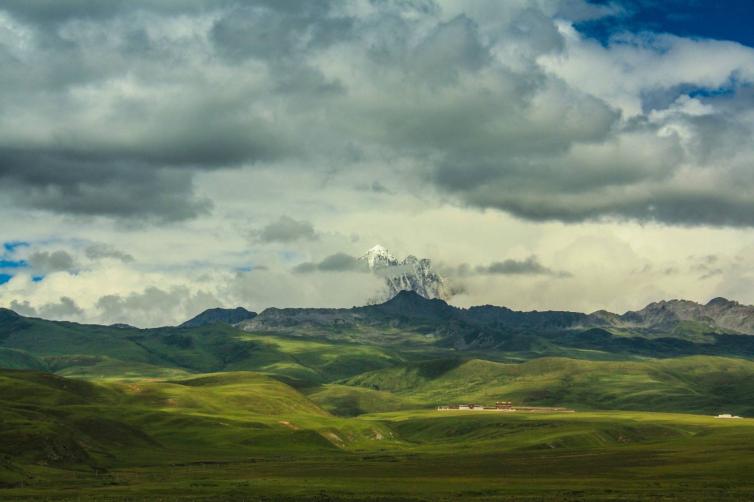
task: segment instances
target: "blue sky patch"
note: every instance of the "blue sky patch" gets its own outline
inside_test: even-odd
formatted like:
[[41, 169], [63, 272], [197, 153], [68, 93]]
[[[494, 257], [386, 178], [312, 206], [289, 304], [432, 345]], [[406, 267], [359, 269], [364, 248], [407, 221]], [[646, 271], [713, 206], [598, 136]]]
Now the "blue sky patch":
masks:
[[668, 33], [684, 37], [704, 38], [735, 41], [754, 48], [754, 31], [751, 27], [754, 20], [754, 2], [750, 0], [633, 0], [591, 0], [592, 4], [619, 4], [623, 11], [620, 15], [578, 23], [575, 28], [586, 36], [594, 38], [605, 44], [615, 33], [648, 31], [658, 33]]
[[0, 273], [0, 285], [6, 284], [8, 282], [13, 278], [13, 275], [4, 273]]
[[0, 259], [0, 269], [9, 269], [9, 268], [13, 269], [24, 268], [28, 267], [28, 262], [24, 260], [16, 260]]
[[661, 110], [667, 108], [681, 96], [685, 95], [693, 98], [697, 98], [703, 101], [708, 98], [717, 98], [725, 96], [734, 95], [741, 89], [748, 86], [740, 85], [732, 79], [729, 83], [721, 87], [711, 88], [688, 84], [682, 84], [664, 88], [660, 87], [645, 91], [641, 94], [642, 102], [642, 112], [647, 113], [653, 110]]
[[3, 248], [6, 253], [14, 253], [17, 248], [22, 247], [26, 247], [30, 246], [30, 243], [25, 241], [9, 241], [3, 243]]

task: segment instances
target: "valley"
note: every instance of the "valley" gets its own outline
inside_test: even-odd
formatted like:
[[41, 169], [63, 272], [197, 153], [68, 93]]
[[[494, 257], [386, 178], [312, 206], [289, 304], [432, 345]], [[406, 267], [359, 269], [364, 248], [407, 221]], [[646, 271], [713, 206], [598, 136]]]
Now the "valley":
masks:
[[[716, 420], [718, 413], [754, 417], [754, 363], [746, 354], [746, 342], [729, 351], [717, 336], [748, 340], [751, 335], [717, 327], [689, 333], [675, 328], [662, 337], [656, 325], [628, 334], [607, 325], [597, 336], [586, 315], [574, 313], [516, 313], [496, 307], [462, 310], [405, 291], [386, 303], [351, 309], [274, 309], [255, 315], [236, 310], [242, 321], [228, 325], [226, 313], [218, 309], [186, 326], [148, 329], [86, 325], [23, 317], [5, 309], [0, 312], [0, 495], [5, 500], [55, 500], [147, 498], [166, 500], [493, 500], [653, 500], [659, 497], [693, 500], [746, 499], [754, 493], [749, 473], [754, 466], [754, 419]], [[438, 406], [461, 403], [491, 404], [505, 400], [522, 409], [514, 413], [437, 410]], [[669, 347], [667, 357], [646, 355], [659, 343]]]
[[754, 55], [754, 0], [0, 0], [0, 502], [493, 502], [754, 502]]
[[651, 500], [668, 491], [685, 500], [716, 500], [721, 496], [746, 498], [754, 487], [748, 474], [754, 463], [754, 420], [723, 421], [699, 415], [638, 412], [579, 412], [570, 414], [512, 413], [465, 415], [449, 412], [409, 410], [366, 414], [355, 418], [339, 418], [315, 406], [297, 391], [272, 379], [247, 372], [203, 375], [174, 380], [97, 384], [38, 373], [3, 370], [0, 383], [3, 399], [0, 451], [0, 480], [4, 500], [39, 499], [76, 500], [82, 497], [113, 501], [121, 498], [277, 500], [441, 500], [497, 498], [579, 500]]

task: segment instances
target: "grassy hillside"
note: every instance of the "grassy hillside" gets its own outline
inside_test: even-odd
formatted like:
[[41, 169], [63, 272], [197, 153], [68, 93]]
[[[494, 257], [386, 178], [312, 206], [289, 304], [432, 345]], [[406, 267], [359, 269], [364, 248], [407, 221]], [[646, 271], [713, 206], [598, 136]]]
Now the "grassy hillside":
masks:
[[48, 368], [45, 362], [24, 351], [20, 350], [4, 348], [0, 348], [0, 368], [13, 369], [31, 369], [44, 371]]
[[422, 403], [426, 406], [463, 402], [493, 403], [498, 400], [511, 400], [519, 404], [570, 406], [579, 409], [608, 409], [676, 411], [710, 414], [725, 411], [754, 416], [754, 363], [744, 360], [702, 356], [684, 358], [639, 361], [590, 361], [556, 358], [543, 358], [519, 364], [507, 364], [481, 360], [460, 361], [454, 360], [398, 367], [366, 373], [347, 380], [341, 383], [391, 393], [398, 397]]
[[103, 469], [114, 462], [126, 462], [138, 458], [152, 461], [171, 462], [162, 449], [174, 450], [182, 458], [193, 458], [192, 451], [197, 450], [201, 457], [244, 458], [257, 452], [274, 452], [288, 454], [299, 451], [330, 450], [357, 444], [373, 435], [375, 425], [352, 423], [333, 417], [291, 387], [265, 375], [243, 372], [198, 375], [174, 380], [149, 380], [100, 384], [39, 372], [3, 370], [0, 376], [0, 453], [22, 460], [48, 465], [71, 464]]
[[272, 375], [297, 386], [309, 386], [353, 376], [366, 371], [383, 368], [404, 362], [403, 358], [384, 348], [358, 343], [247, 333], [221, 323], [193, 328], [159, 328], [146, 330], [89, 325], [24, 318], [4, 310], [7, 314], [0, 318], [0, 368], [45, 370], [68, 376], [92, 379], [167, 378], [190, 374], [224, 371], [256, 371]]
[[111, 385], [128, 397], [123, 401], [130, 405], [142, 406], [179, 413], [202, 415], [214, 415], [243, 418], [249, 415], [327, 415], [326, 413], [291, 387], [267, 376], [249, 372], [223, 372], [225, 373], [206, 374], [174, 380], [146, 381]]
[[[68, 499], [315, 500], [379, 500], [492, 500], [502, 498], [545, 500], [690, 500], [751, 499], [754, 494], [750, 473], [754, 466], [754, 423], [750, 420], [717, 420], [709, 416], [723, 411], [754, 417], [754, 361], [706, 356], [663, 359], [620, 360], [621, 354], [572, 348], [563, 351], [578, 358], [536, 357], [536, 352], [473, 352], [435, 345], [432, 336], [413, 332], [401, 343], [401, 329], [371, 330], [365, 344], [359, 332], [342, 328], [339, 341], [310, 334], [243, 332], [226, 325], [146, 330], [79, 325], [21, 318], [7, 313], [0, 320], [0, 366], [19, 369], [0, 370], [0, 500]], [[567, 414], [432, 411], [434, 405], [470, 401], [488, 404], [505, 399], [520, 404], [569, 406], [579, 411]], [[706, 416], [644, 412], [640, 410], [698, 413]]]
[[321, 338], [243, 332], [222, 323], [195, 328], [161, 328], [149, 330], [82, 325], [25, 318], [7, 313], [0, 327], [0, 367], [36, 369], [94, 381], [138, 381], [148, 378], [174, 381], [198, 373], [250, 371], [268, 375], [307, 392], [322, 408], [343, 416], [465, 401], [492, 402], [503, 399], [523, 404], [560, 405], [584, 409], [614, 409], [692, 412], [709, 414], [724, 411], [748, 415], [754, 413], [754, 363], [745, 360], [707, 356], [667, 359], [619, 360], [587, 360], [602, 358], [604, 353], [580, 352], [581, 359], [552, 358], [524, 359], [536, 354], [518, 354], [523, 363], [503, 363], [485, 359], [502, 358], [510, 360], [513, 355], [493, 352], [475, 355], [484, 359], [465, 360], [457, 354], [470, 354], [441, 347], [390, 344], [386, 347]]
[[[29, 371], [1, 371], [0, 376], [0, 500], [158, 499], [163, 500], [499, 500], [695, 500], [750, 499], [754, 494], [750, 473], [754, 463], [754, 420], [717, 420], [709, 417], [638, 412], [596, 412], [565, 414], [520, 414], [489, 412], [405, 411], [365, 415], [348, 419], [331, 416], [289, 386], [263, 375], [246, 372], [198, 375], [174, 380], [151, 380], [98, 384]], [[372, 396], [379, 392], [360, 389]]]
[[358, 387], [334, 384], [330, 384], [309, 390], [308, 397], [322, 408], [336, 415], [343, 416], [356, 416], [361, 414], [413, 409], [419, 408], [424, 404], [419, 401], [397, 395], [393, 393]]

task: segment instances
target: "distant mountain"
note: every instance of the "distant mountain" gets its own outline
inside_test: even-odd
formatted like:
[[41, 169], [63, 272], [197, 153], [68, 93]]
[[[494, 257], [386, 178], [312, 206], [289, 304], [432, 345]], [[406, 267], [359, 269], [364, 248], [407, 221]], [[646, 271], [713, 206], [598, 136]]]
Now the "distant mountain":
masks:
[[464, 309], [453, 306], [438, 298], [428, 299], [414, 291], [403, 290], [384, 303], [348, 309], [306, 308], [267, 309], [252, 320], [241, 323], [239, 327], [247, 330], [286, 329], [298, 326], [319, 327], [325, 328], [333, 326], [380, 325], [384, 324], [401, 325], [416, 323], [446, 324], [451, 322], [469, 327], [508, 331], [535, 330], [558, 330], [600, 326], [604, 326], [604, 322], [591, 318], [588, 314], [560, 311], [534, 312], [518, 312], [507, 308], [488, 305]]
[[[133, 329], [26, 318], [6, 309], [0, 309], [0, 367], [40, 367], [67, 374], [91, 375], [120, 374], [126, 370], [161, 376], [174, 371], [221, 371], [227, 368], [284, 372], [285, 377], [311, 385], [329, 377], [344, 377], [394, 363], [395, 354], [410, 354], [414, 357], [478, 357], [481, 353], [490, 358], [524, 360], [545, 356], [558, 356], [599, 359], [662, 358], [691, 355], [754, 357], [754, 334], [749, 325], [754, 308], [719, 298], [704, 305], [682, 301], [656, 302], [641, 310], [620, 315], [602, 311], [589, 314], [562, 311], [522, 312], [490, 305], [458, 309], [440, 299], [427, 299], [413, 291], [401, 291], [385, 303], [351, 308], [268, 308], [257, 316], [243, 309], [212, 309], [179, 327]], [[342, 356], [333, 360], [317, 356], [318, 344], [337, 346]], [[271, 340], [286, 340], [284, 345], [304, 343], [290, 354]]]
[[251, 319], [257, 316], [256, 312], [249, 311], [242, 307], [237, 307], [233, 309], [214, 308], [206, 310], [193, 318], [182, 323], [179, 327], [197, 327], [217, 323], [224, 323], [232, 325]]
[[404, 290], [398, 292], [393, 298], [381, 304], [361, 308], [359, 311], [373, 313], [378, 312], [386, 316], [418, 320], [422, 319], [426, 320], [439, 321], [454, 319], [458, 316], [461, 310], [448, 304], [445, 301], [438, 298], [428, 299], [424, 297], [417, 292], [408, 290]]
[[754, 331], [749, 324], [754, 308], [723, 299], [716, 299], [704, 305], [686, 301], [657, 302], [638, 312], [628, 312], [622, 315], [601, 311], [591, 314], [563, 311], [538, 311], [522, 312], [492, 305], [478, 306], [466, 309], [454, 307], [439, 299], [427, 299], [413, 291], [401, 291], [385, 303], [347, 309], [303, 309], [297, 308], [267, 309], [254, 319], [240, 323], [238, 328], [254, 332], [276, 332], [299, 336], [313, 335], [336, 340], [367, 340], [371, 343], [403, 343], [416, 334], [436, 344], [458, 350], [489, 349], [512, 351], [530, 351], [595, 350], [604, 352], [629, 353], [667, 357], [680, 354], [734, 354], [754, 352]]
[[697, 323], [716, 331], [730, 331], [752, 335], [754, 331], [754, 307], [743, 305], [737, 302], [719, 297], [711, 300], [706, 304], [700, 304], [686, 300], [675, 300], [655, 302], [638, 311], [631, 311], [613, 320], [613, 324], [622, 327], [647, 328], [655, 330], [665, 330], [674, 329], [682, 323], [687, 322]]
[[373, 273], [384, 278], [386, 285], [386, 291], [375, 299], [372, 303], [380, 303], [392, 298], [401, 291], [413, 291], [424, 298], [431, 299], [437, 298], [447, 300], [451, 296], [445, 280], [433, 270], [429, 259], [420, 259], [412, 255], [408, 256], [400, 261], [381, 245], [376, 245], [358, 259], [364, 262]]

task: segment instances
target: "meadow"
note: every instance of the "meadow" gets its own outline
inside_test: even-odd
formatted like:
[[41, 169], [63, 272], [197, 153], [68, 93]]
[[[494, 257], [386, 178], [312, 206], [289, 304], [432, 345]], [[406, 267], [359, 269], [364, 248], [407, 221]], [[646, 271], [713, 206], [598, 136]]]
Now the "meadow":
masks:
[[503, 498], [522, 500], [694, 500], [747, 499], [754, 495], [750, 473], [754, 465], [754, 420], [722, 420], [700, 415], [619, 411], [581, 411], [559, 414], [409, 410], [366, 414], [349, 418], [333, 416], [295, 389], [270, 377], [251, 372], [197, 375], [176, 379], [95, 383], [28, 371], [3, 370], [1, 375], [0, 494], [3, 500], [123, 500], [149, 498], [159, 500], [489, 500]]
[[[0, 500], [460, 500], [750, 500], [754, 495], [754, 419], [713, 419], [718, 412], [754, 416], [754, 362], [744, 358], [703, 355], [663, 358], [597, 351], [538, 353], [505, 350], [461, 351], [440, 344], [417, 329], [400, 334], [398, 327], [374, 328], [359, 343], [359, 330], [342, 329], [334, 337], [311, 332], [244, 332], [227, 325], [143, 330], [60, 323], [19, 317], [5, 312], [0, 320], [0, 466]], [[506, 399], [517, 405], [571, 407], [575, 413], [552, 413], [435, 411], [438, 405], [465, 403], [489, 404]]]

